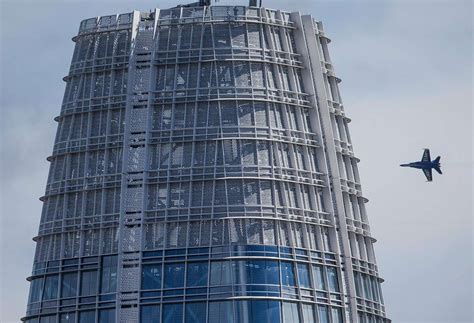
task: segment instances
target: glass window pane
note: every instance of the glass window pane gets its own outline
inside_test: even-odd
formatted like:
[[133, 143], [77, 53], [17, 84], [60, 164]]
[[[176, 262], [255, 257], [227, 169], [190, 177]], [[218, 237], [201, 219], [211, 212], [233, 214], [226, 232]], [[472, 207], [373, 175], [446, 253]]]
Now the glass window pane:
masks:
[[[280, 323], [280, 301], [273, 301], [259, 300], [257, 301], [252, 301], [248, 302], [249, 304], [249, 322], [256, 322], [261, 323], [265, 322], [272, 323]], [[299, 322], [298, 320], [293, 322]]]
[[313, 265], [313, 276], [314, 280], [316, 283], [316, 288], [322, 290], [326, 290], [326, 286], [322, 267], [317, 265]]
[[209, 318], [208, 323], [220, 323], [225, 322], [232, 323], [234, 322], [233, 313], [233, 302], [231, 301], [223, 301], [219, 302], [210, 302], [209, 305]]
[[187, 285], [188, 287], [193, 286], [207, 286], [208, 276], [208, 263], [206, 262], [195, 262], [191, 263], [188, 263], [187, 274]]
[[66, 273], [62, 275], [61, 293], [61, 297], [63, 298], [70, 297], [75, 297], [77, 294], [77, 282], [78, 276], [77, 272], [72, 272], [74, 273]]
[[336, 268], [332, 267], [327, 267], [328, 279], [329, 286], [329, 290], [333, 292], [339, 292], [339, 288], [338, 277]]
[[183, 306], [180, 302], [180, 304], [169, 304], [163, 305], [163, 323], [182, 323], [183, 319]]
[[302, 311], [304, 323], [311, 323], [315, 322], [314, 311], [313, 305], [306, 304], [302, 304]]
[[301, 322], [300, 319], [298, 309], [298, 305], [297, 303], [289, 302], [283, 302], [283, 321], [284, 323], [288, 323]]
[[234, 280], [236, 284], [268, 284], [279, 285], [279, 277], [278, 264], [276, 261], [256, 260], [252, 260], [250, 261], [237, 261], [233, 262], [234, 276]]
[[45, 280], [45, 283], [43, 296], [43, 300], [56, 299], [58, 295], [58, 283], [59, 279], [58, 275], [54, 275], [52, 276], [47, 276]]
[[79, 295], [84, 296], [93, 295], [97, 294], [97, 271], [95, 270], [93, 271], [86, 271], [82, 273], [81, 282], [81, 294]]
[[79, 313], [79, 323], [86, 323], [95, 322], [95, 311], [84, 311]]
[[332, 322], [335, 323], [343, 323], [342, 314], [341, 309], [340, 308], [332, 307], [331, 310], [332, 318]]
[[161, 287], [161, 274], [162, 266], [158, 264], [154, 264], [152, 265], [144, 265], [142, 268], [142, 289], [160, 289]]
[[148, 305], [146, 306], [141, 306], [140, 313], [140, 314], [141, 320], [140, 318], [141, 323], [159, 323], [161, 319], [160, 314], [160, 305]]
[[171, 264], [166, 264], [165, 267], [164, 288], [170, 288], [183, 287], [184, 285], [184, 276], [185, 268], [184, 263], [175, 263]]
[[186, 314], [185, 312], [186, 318], [185, 322], [188, 323], [206, 323], [206, 303], [204, 302], [199, 302], [197, 303], [187, 303], [185, 308], [186, 312]]
[[311, 288], [310, 278], [309, 275], [308, 265], [304, 263], [298, 263], [297, 265], [299, 282], [301, 287]]
[[115, 321], [115, 309], [104, 309], [99, 311], [99, 323], [114, 323]]
[[43, 278], [37, 278], [32, 281], [30, 289], [30, 294], [29, 303], [40, 301], [43, 291]]
[[75, 312], [70, 312], [72, 313], [64, 313], [60, 315], [60, 323], [75, 323], [75, 320], [76, 316]]
[[40, 323], [56, 323], [56, 315], [47, 315], [49, 316], [44, 316], [40, 318]]
[[102, 264], [101, 287], [101, 293], [112, 293], [116, 291], [117, 273], [117, 256], [104, 256], [103, 259]]
[[230, 262], [228, 261], [213, 261], [215, 262], [211, 262], [210, 284], [211, 286], [218, 285], [229, 285], [232, 283], [231, 276], [231, 271]]
[[295, 279], [293, 263], [289, 262], [281, 262], [281, 263], [282, 285], [287, 286], [295, 286]]
[[329, 323], [329, 315], [327, 306], [323, 305], [318, 305], [318, 309], [319, 323]]

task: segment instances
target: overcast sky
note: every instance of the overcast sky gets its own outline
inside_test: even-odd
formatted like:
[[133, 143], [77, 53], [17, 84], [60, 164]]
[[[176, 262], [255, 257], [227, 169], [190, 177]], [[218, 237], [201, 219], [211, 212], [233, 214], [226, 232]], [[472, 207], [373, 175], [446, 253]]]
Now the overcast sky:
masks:
[[[322, 21], [331, 40], [330, 51], [337, 75], [342, 79], [341, 90], [346, 112], [353, 120], [350, 127], [356, 155], [361, 159], [360, 170], [364, 194], [370, 201], [367, 205], [372, 234], [379, 240], [375, 245], [380, 274], [387, 281], [382, 285], [388, 315], [395, 322], [472, 322], [472, 231], [472, 183], [473, 179], [472, 130], [472, 41], [472, 2], [459, 0], [433, 1], [394, 0], [388, 1], [369, 1], [263, 0], [265, 6], [310, 14]], [[62, 77], [67, 74], [73, 50], [72, 36], [76, 35], [80, 20], [89, 17], [140, 10], [146, 11], [155, 7], [167, 8], [184, 1], [40, 1], [0, 0], [1, 26], [1, 215], [1, 322], [16, 322], [25, 312], [29, 285], [24, 279], [31, 273], [35, 245], [31, 239], [37, 233], [42, 204], [37, 198], [44, 193], [49, 165], [45, 158], [51, 154], [57, 124], [52, 119], [59, 113], [64, 87]], [[399, 163], [420, 160], [423, 147], [429, 147], [433, 158], [440, 154], [444, 175], [434, 174], [434, 181], [427, 184], [421, 171], [399, 167]]]

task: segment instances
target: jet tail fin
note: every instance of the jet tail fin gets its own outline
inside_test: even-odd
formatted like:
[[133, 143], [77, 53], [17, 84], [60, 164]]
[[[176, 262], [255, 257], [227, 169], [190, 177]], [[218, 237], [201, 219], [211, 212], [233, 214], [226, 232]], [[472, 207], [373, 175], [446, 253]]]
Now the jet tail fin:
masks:
[[439, 161], [440, 163], [440, 158], [442, 157], [438, 156], [433, 162], [436, 166], [433, 168], [440, 174], [442, 174], [442, 172], [440, 168]]

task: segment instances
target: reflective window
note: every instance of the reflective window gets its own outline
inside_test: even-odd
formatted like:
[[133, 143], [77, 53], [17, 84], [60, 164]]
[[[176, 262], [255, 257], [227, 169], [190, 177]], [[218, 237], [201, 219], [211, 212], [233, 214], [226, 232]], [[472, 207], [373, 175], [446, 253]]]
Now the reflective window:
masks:
[[75, 297], [77, 294], [77, 282], [78, 276], [77, 272], [72, 272], [74, 273], [66, 273], [62, 275], [61, 292], [61, 296], [62, 298], [71, 297]]
[[185, 322], [188, 323], [206, 323], [206, 302], [198, 302], [196, 303], [187, 303], [185, 309]]
[[58, 275], [54, 275], [52, 276], [47, 276], [45, 280], [44, 290], [43, 295], [43, 300], [56, 299], [58, 295], [58, 285], [59, 279]]
[[289, 302], [283, 302], [282, 306], [283, 312], [283, 323], [288, 323], [301, 322], [298, 309], [298, 305], [297, 303]]
[[215, 261], [211, 263], [210, 284], [211, 286], [216, 285], [228, 285], [232, 284], [231, 268], [230, 263], [229, 261]]
[[95, 322], [95, 311], [84, 311], [79, 313], [79, 323], [88, 323]]
[[117, 275], [117, 256], [104, 256], [102, 264], [101, 287], [101, 293], [112, 293], [116, 291]]
[[237, 301], [234, 303], [235, 307], [235, 321], [240, 323], [241, 322], [267, 322], [276, 323], [280, 322], [280, 302], [276, 301], [257, 300], [255, 301]]
[[171, 264], [167, 264], [165, 265], [164, 288], [172, 288], [183, 287], [184, 285], [184, 279], [185, 267], [184, 263], [175, 263]]
[[224, 322], [229, 323], [234, 323], [233, 312], [233, 305], [232, 301], [221, 301], [217, 302], [209, 302], [209, 316], [208, 323], [220, 323]]
[[60, 315], [60, 323], [75, 323], [76, 315], [75, 311], [70, 313], [64, 313]]
[[35, 279], [31, 282], [30, 291], [29, 303], [40, 301], [41, 296], [43, 292], [43, 278], [38, 278], [36, 279]]
[[94, 270], [92, 271], [88, 271], [82, 272], [81, 279], [81, 296], [86, 296], [93, 295], [97, 294], [97, 272], [98, 271]]
[[293, 263], [289, 262], [281, 262], [282, 285], [287, 286], [294, 286], [296, 285], [294, 271]]
[[237, 284], [270, 284], [279, 285], [279, 280], [278, 265], [277, 261], [257, 260], [247, 261], [233, 261], [234, 282]]
[[308, 268], [308, 265], [304, 263], [298, 263], [297, 265], [298, 275], [300, 287], [311, 288], [310, 276]]
[[312, 323], [316, 321], [314, 315], [314, 310], [313, 305], [306, 304], [302, 304], [302, 311], [304, 323]]
[[323, 305], [318, 305], [318, 311], [319, 323], [329, 323], [329, 314], [327, 306]]
[[152, 265], [143, 265], [142, 268], [142, 289], [160, 289], [161, 287], [161, 274], [162, 266], [158, 264], [154, 264]]
[[161, 318], [160, 313], [160, 305], [147, 305], [145, 306], [141, 306], [140, 313], [140, 322], [143, 323], [159, 323]]
[[47, 315], [49, 316], [44, 316], [40, 318], [40, 323], [55, 323], [57, 322], [56, 317], [56, 315]]
[[333, 292], [339, 292], [339, 285], [338, 280], [337, 269], [334, 267], [327, 267], [328, 279], [329, 286], [329, 290]]
[[163, 305], [163, 323], [182, 323], [183, 317], [183, 306], [180, 302], [179, 304], [167, 304]]
[[316, 284], [316, 288], [322, 290], [326, 290], [326, 286], [324, 277], [323, 273], [323, 269], [321, 266], [317, 265], [313, 265], [313, 277]]
[[186, 285], [189, 287], [200, 286], [207, 286], [208, 278], [208, 263], [206, 262], [191, 262], [193, 263], [188, 263], [187, 268], [187, 281]]
[[114, 323], [115, 321], [115, 309], [104, 309], [99, 311], [99, 323]]
[[332, 307], [331, 310], [332, 318], [332, 322], [335, 323], [343, 323], [342, 312], [341, 313], [341, 308]]

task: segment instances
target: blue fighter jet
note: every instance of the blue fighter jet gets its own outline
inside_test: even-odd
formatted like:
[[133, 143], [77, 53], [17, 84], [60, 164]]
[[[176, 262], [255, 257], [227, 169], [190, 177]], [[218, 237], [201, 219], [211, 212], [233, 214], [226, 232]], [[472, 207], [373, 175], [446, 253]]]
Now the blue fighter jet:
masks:
[[422, 169], [426, 177], [428, 182], [432, 181], [432, 169], [434, 169], [440, 174], [442, 174], [440, 167], [440, 156], [438, 156], [435, 160], [431, 161], [430, 152], [430, 150], [425, 148], [424, 151], [421, 161], [409, 163], [407, 164], [402, 164], [399, 166], [406, 167], [410, 167], [420, 169]]

